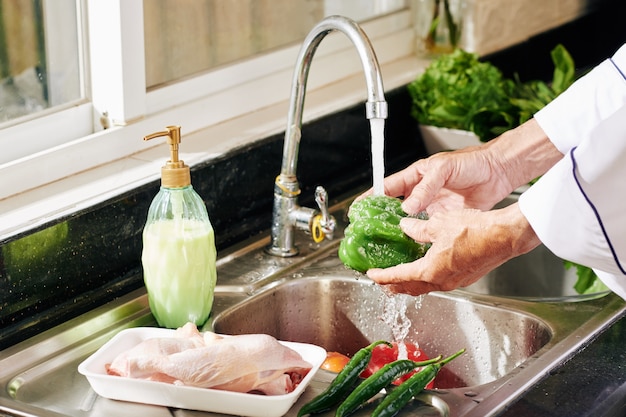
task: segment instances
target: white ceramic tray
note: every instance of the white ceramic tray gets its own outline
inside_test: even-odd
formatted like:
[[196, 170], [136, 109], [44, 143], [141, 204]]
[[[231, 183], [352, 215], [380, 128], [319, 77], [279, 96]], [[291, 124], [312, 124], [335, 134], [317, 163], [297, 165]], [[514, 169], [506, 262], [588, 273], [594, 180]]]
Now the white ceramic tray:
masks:
[[321, 347], [309, 344], [290, 342], [279, 342], [298, 352], [304, 360], [313, 365], [311, 370], [292, 393], [269, 396], [193, 387], [178, 386], [161, 382], [142, 380], [109, 375], [105, 372], [105, 364], [111, 363], [118, 354], [135, 346], [144, 340], [151, 338], [172, 336], [175, 330], [142, 327], [124, 330], [120, 332], [78, 366], [79, 373], [86, 376], [91, 386], [96, 393], [105, 398], [171, 407], [252, 417], [279, 417], [285, 415], [303, 392], [325, 359], [326, 351]]

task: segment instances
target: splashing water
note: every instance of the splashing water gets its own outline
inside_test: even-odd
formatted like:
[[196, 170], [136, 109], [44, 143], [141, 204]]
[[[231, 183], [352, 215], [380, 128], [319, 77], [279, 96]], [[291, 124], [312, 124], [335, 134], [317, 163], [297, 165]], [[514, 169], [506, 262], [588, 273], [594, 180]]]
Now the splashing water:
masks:
[[424, 294], [422, 294], [420, 295], [415, 297], [415, 306], [416, 310], [420, 310], [422, 306], [422, 303], [424, 299]]
[[374, 195], [380, 196], [385, 194], [384, 189], [384, 135], [385, 119], [372, 118], [370, 121], [371, 136], [372, 144], [371, 148], [372, 156], [373, 180], [373, 189]]
[[383, 316], [384, 321], [391, 329], [394, 340], [398, 345], [398, 359], [407, 359], [407, 349], [405, 344], [405, 340], [411, 326], [411, 320], [406, 316], [407, 309], [407, 305], [402, 296], [396, 294], [392, 294], [386, 291], [386, 296], [384, 301]]
[[[408, 335], [412, 324], [406, 313], [409, 305], [409, 300], [414, 300], [414, 307], [417, 311], [421, 309], [424, 296], [420, 295], [416, 297], [408, 297], [405, 295], [393, 293], [385, 287], [380, 287], [384, 295], [382, 320], [390, 327], [393, 337], [393, 341], [397, 343], [398, 347], [398, 355], [397, 359], [407, 359], [408, 355], [405, 339]], [[419, 344], [415, 341], [414, 346], [419, 348]]]

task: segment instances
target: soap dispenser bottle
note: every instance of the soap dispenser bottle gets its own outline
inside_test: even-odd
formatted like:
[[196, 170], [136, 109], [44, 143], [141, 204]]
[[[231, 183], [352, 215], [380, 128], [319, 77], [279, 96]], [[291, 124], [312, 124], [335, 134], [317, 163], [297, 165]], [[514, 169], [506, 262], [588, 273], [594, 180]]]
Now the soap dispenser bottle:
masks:
[[158, 132], [145, 136], [144, 141], [165, 136], [170, 147], [171, 158], [161, 169], [161, 188], [150, 205], [143, 233], [143, 244], [142, 261], [144, 272], [144, 280], [148, 294], [150, 308], [159, 325], [168, 328], [178, 328], [190, 321], [201, 327], [207, 320], [212, 308], [216, 278], [216, 251], [214, 233], [204, 202], [192, 187], [189, 167], [179, 157], [178, 153], [181, 136], [179, 126], [168, 126], [166, 131]]

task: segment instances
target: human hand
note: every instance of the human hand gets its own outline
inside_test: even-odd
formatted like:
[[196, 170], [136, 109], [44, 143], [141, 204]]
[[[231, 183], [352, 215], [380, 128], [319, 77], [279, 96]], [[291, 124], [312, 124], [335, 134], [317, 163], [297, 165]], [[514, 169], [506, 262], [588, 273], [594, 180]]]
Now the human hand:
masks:
[[[418, 161], [407, 168], [385, 179], [385, 194], [394, 197], [404, 197], [403, 209], [410, 214], [416, 214], [424, 210], [430, 215], [440, 211], [468, 208], [487, 210], [503, 199], [516, 188], [543, 174], [563, 156], [547, 137], [536, 121], [532, 119], [522, 125], [482, 145], [451, 152], [443, 152]], [[371, 194], [370, 190], [363, 195]]]
[[413, 262], [384, 269], [372, 269], [367, 272], [368, 277], [394, 292], [418, 295], [434, 291], [447, 291], [472, 284], [493, 269], [508, 260], [529, 251], [539, 245], [540, 241], [515, 203], [505, 208], [485, 212], [474, 209], [465, 209], [435, 213], [429, 220], [403, 219], [400, 225], [406, 234], [419, 242], [432, 242], [432, 245], [424, 257]]
[[428, 158], [420, 160], [403, 170], [386, 178], [384, 183], [385, 194], [395, 197], [404, 197], [403, 210], [409, 214], [415, 214], [425, 210], [430, 216], [436, 212], [470, 208], [487, 210], [506, 197], [514, 188], [503, 171], [503, 165], [499, 160], [499, 155], [493, 155], [489, 150], [490, 144], [480, 146], [470, 147], [455, 151], [438, 153]]

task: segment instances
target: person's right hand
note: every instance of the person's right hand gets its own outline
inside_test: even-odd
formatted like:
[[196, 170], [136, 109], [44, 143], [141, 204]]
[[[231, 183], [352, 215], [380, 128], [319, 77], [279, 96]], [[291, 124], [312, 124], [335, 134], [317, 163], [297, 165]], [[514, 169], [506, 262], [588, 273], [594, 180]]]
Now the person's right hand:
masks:
[[384, 184], [386, 195], [405, 198], [402, 207], [407, 214], [416, 214], [424, 210], [430, 215], [436, 212], [470, 208], [482, 210], [488, 210], [508, 195], [514, 189], [504, 174], [502, 165], [498, 159], [499, 155], [494, 155], [489, 151], [490, 143], [480, 146], [470, 147], [455, 151], [438, 153], [428, 158], [419, 160], [403, 170], [386, 178]]
[[533, 118], [522, 125], [483, 145], [450, 152], [443, 152], [418, 161], [401, 171], [386, 178], [384, 184], [386, 196], [404, 197], [403, 208], [408, 214], [416, 214], [424, 210], [431, 216], [434, 212], [470, 208], [484, 210], [490, 209], [518, 187], [543, 174], [563, 156], [550, 141]]

